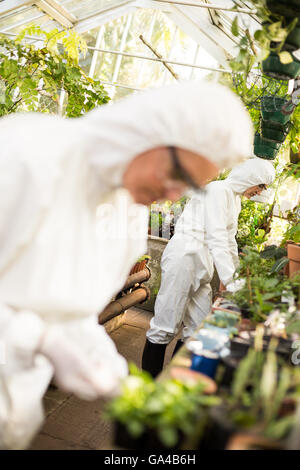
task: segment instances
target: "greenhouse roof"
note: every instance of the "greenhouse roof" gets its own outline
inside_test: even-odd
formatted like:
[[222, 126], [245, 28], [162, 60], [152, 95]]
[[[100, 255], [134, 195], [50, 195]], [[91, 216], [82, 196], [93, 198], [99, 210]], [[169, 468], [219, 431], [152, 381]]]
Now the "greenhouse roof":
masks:
[[[195, 0], [141, 0], [135, 1], [123, 0], [40, 0], [36, 1], [22, 0], [0, 0], [0, 32], [10, 35], [14, 35], [27, 25], [33, 23], [47, 29], [57, 28], [62, 29], [74, 27], [78, 32], [83, 33], [124, 15], [141, 9], [161, 10], [176, 24], [214, 57], [219, 64], [225, 65], [228, 58], [234, 54], [234, 49], [237, 39], [232, 36], [230, 27], [232, 19], [237, 13], [247, 18], [247, 22], [250, 30], [257, 25], [257, 20], [247, 1], [217, 0], [210, 1], [206, 0], [201, 1]], [[239, 9], [235, 12], [229, 11], [234, 7]]]

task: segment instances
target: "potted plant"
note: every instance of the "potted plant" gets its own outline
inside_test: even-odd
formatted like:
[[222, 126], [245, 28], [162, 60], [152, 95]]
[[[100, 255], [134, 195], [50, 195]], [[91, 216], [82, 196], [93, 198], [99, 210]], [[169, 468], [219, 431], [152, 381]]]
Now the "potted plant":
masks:
[[135, 449], [147, 449], [151, 448], [164, 449], [179, 449], [183, 444], [184, 440], [195, 434], [196, 427], [200, 432], [206, 421], [206, 409], [221, 402], [215, 395], [204, 395], [205, 383], [190, 385], [175, 379], [166, 379], [156, 382], [148, 373], [141, 371], [135, 366], [130, 364], [130, 374], [123, 382], [120, 395], [114, 399], [108, 404], [106, 413], [107, 417], [115, 422], [115, 443], [120, 447]]
[[261, 120], [261, 135], [263, 139], [267, 140], [271, 140], [279, 143], [283, 143], [289, 131], [289, 125], [283, 125], [279, 123]]
[[[295, 275], [295, 273], [296, 273], [300, 272], [300, 242], [296, 242], [290, 241], [287, 244], [287, 251], [289, 262], [289, 276], [291, 277]], [[300, 237], [300, 225], [294, 227], [293, 228], [290, 233], [293, 237], [293, 231], [294, 229], [295, 238], [298, 240]]]
[[289, 276], [292, 277], [296, 272], [300, 271], [300, 234], [299, 211], [299, 207], [296, 206], [295, 209], [288, 214], [288, 219], [291, 223], [291, 224], [286, 231], [283, 237], [281, 245], [286, 247], [287, 251], [287, 258], [285, 258], [289, 260]]
[[277, 443], [285, 439], [291, 430], [295, 421], [294, 407], [287, 413], [284, 405], [288, 399], [299, 395], [299, 374], [297, 369], [280, 363], [271, 346], [267, 353], [257, 350], [251, 349], [245, 358], [241, 360], [236, 371], [230, 390], [224, 392], [222, 405], [211, 409], [210, 413], [211, 419], [211, 425], [208, 434], [208, 446], [212, 449], [225, 449], [229, 439], [235, 432], [243, 432], [268, 438]]
[[295, 107], [293, 103], [287, 99], [279, 97], [273, 96], [263, 96], [261, 100], [261, 112], [263, 120], [271, 122], [278, 123], [282, 125], [286, 125], [289, 121], [292, 113]]
[[294, 53], [289, 54], [293, 59], [286, 63], [282, 63], [280, 56], [274, 52], [271, 52], [269, 56], [262, 62], [262, 69], [263, 73], [269, 76], [285, 80], [296, 79], [300, 74], [300, 61], [292, 54]]
[[275, 159], [277, 154], [280, 147], [280, 143], [265, 139], [258, 134], [255, 135], [254, 144], [254, 154], [262, 158], [271, 160]]
[[296, 296], [295, 287], [297, 284], [297, 279], [288, 279], [274, 271], [275, 258], [269, 259], [261, 257], [259, 252], [253, 248], [247, 247], [243, 249], [243, 256], [241, 256], [240, 266], [235, 277], [245, 280], [242, 288], [234, 293], [225, 293], [226, 296], [241, 308], [242, 316], [245, 310], [254, 322], [261, 322], [266, 320], [270, 312], [276, 308], [282, 311], [287, 311], [289, 305], [282, 300], [282, 293], [285, 292], [287, 296]]
[[216, 311], [205, 320], [204, 324], [204, 328], [211, 329], [219, 332], [223, 334], [227, 334], [230, 337], [238, 333], [238, 325], [240, 321], [240, 315], [236, 313], [232, 313], [220, 310], [221, 311]]

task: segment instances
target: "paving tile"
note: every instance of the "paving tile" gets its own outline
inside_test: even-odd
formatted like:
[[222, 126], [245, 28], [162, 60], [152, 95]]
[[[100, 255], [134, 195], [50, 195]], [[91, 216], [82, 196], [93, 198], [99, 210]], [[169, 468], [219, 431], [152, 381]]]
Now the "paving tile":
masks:
[[[83, 401], [54, 387], [50, 387], [45, 396], [44, 402], [46, 417], [44, 425], [32, 444], [31, 449], [67, 449], [89, 449], [108, 450], [113, 449], [113, 424], [103, 419], [104, 400], [99, 400], [92, 402]], [[115, 343], [119, 352], [129, 361], [141, 366], [141, 360], [146, 334], [152, 314], [146, 313], [131, 310], [123, 316], [123, 322], [109, 334]], [[169, 363], [176, 339], [167, 347], [165, 364]]]

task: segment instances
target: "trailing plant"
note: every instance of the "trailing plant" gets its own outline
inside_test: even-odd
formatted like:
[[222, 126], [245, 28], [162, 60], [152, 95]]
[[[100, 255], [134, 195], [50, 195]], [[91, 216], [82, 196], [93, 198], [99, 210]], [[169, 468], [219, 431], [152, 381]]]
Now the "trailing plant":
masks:
[[123, 382], [120, 395], [109, 403], [106, 412], [107, 417], [124, 425], [131, 436], [137, 438], [147, 431], [155, 431], [159, 439], [166, 447], [173, 447], [178, 444], [180, 432], [187, 436], [194, 434], [196, 424], [203, 422], [203, 427], [206, 419], [205, 408], [221, 403], [217, 397], [203, 394], [204, 385], [200, 383], [196, 385], [191, 386], [174, 379], [167, 379], [163, 381], [156, 381], [146, 372], [139, 370], [135, 365], [130, 364], [130, 374]]
[[[13, 41], [0, 34], [0, 116], [20, 111], [35, 111], [65, 115], [69, 117], [78, 117], [92, 109], [109, 101], [109, 96], [99, 81], [89, 78], [79, 66], [79, 60], [80, 54], [84, 54], [86, 50], [85, 41], [74, 30], [62, 31], [55, 29], [49, 32], [44, 31], [38, 26], [32, 26], [24, 29]], [[42, 37], [43, 47], [39, 48], [33, 44], [23, 43], [25, 35]], [[63, 93], [65, 97], [64, 105], [59, 104]]]
[[239, 39], [239, 50], [238, 54], [230, 63], [231, 67], [234, 72], [243, 72], [245, 78], [254, 66], [264, 60], [269, 56], [270, 52], [274, 52], [279, 55], [282, 64], [287, 64], [293, 61], [291, 53], [284, 49], [284, 45], [287, 38], [295, 27], [298, 21], [297, 17], [291, 21], [287, 21], [283, 14], [275, 14], [271, 12], [267, 5], [267, 0], [251, 0], [252, 5], [256, 8], [256, 16], [261, 20], [261, 27], [255, 31], [253, 37], [246, 23], [244, 21], [242, 31], [239, 22], [239, 15], [234, 18], [231, 25], [231, 31], [234, 36]]

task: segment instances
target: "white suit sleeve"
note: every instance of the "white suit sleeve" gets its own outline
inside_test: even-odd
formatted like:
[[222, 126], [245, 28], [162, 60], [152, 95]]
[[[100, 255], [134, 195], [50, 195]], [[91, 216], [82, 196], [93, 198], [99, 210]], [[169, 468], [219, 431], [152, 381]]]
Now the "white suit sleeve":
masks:
[[235, 269], [237, 269], [238, 268], [240, 263], [238, 253], [238, 247], [235, 236], [236, 236], [236, 227], [234, 226], [229, 232], [228, 237], [229, 247]]
[[49, 383], [53, 372], [52, 367], [46, 359], [36, 353], [45, 331], [43, 321], [34, 313], [25, 311], [17, 313], [5, 305], [0, 305], [0, 449], [23, 449], [27, 447], [42, 423], [43, 417], [42, 399]]
[[205, 216], [205, 227], [208, 247], [213, 259], [213, 261], [221, 281], [225, 286], [232, 281], [235, 270], [236, 269], [234, 264], [231, 252], [231, 246], [227, 227], [228, 225], [228, 217], [230, 209], [225, 191], [223, 189], [219, 189], [216, 185], [212, 185], [207, 189], [207, 193], [205, 199], [205, 206], [204, 210]]

